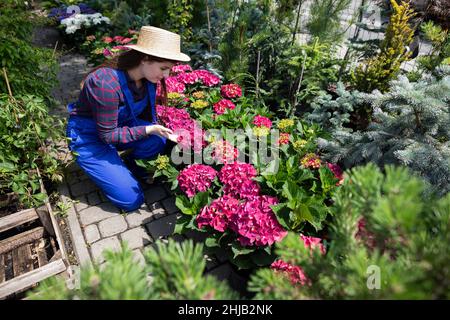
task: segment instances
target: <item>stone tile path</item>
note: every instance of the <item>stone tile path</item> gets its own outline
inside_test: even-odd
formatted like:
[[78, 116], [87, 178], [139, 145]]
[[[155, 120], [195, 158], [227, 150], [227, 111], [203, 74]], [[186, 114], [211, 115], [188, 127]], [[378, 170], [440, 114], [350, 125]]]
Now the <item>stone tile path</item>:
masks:
[[[165, 241], [169, 238], [173, 238], [177, 241], [183, 241], [188, 238], [198, 241], [202, 241], [202, 234], [190, 233], [189, 237], [172, 234], [174, 230], [177, 217], [181, 215], [176, 206], [174, 197], [166, 186], [159, 184], [143, 186], [145, 194], [145, 204], [138, 210], [122, 215], [117, 208], [111, 205], [94, 183], [86, 176], [76, 163], [72, 162], [68, 167], [65, 180], [59, 187], [59, 192], [64, 202], [71, 205], [67, 215], [67, 224], [69, 229], [71, 244], [80, 265], [93, 263], [104, 263], [103, 251], [107, 249], [118, 250], [122, 241], [126, 241], [128, 246], [132, 249], [138, 262], [143, 262], [143, 250], [152, 245], [158, 240]], [[59, 87], [55, 88], [53, 94], [58, 103], [57, 108], [52, 112], [62, 117], [68, 116], [65, 110], [66, 104], [76, 99], [80, 89], [79, 84], [90, 67], [83, 56], [76, 54], [67, 54], [60, 57]], [[245, 290], [245, 279], [238, 274], [233, 266], [224, 257], [204, 256], [207, 261], [207, 274], [212, 274], [221, 280], [228, 281], [233, 288], [242, 292]]]

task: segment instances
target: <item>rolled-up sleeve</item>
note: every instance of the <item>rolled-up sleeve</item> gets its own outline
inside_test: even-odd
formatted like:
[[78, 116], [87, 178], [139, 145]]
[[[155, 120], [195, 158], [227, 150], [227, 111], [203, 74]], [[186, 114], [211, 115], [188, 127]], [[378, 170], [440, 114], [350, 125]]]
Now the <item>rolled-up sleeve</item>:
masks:
[[110, 144], [115, 144], [126, 143], [139, 140], [146, 137], [145, 126], [127, 127], [118, 127], [118, 121], [120, 98], [120, 84], [115, 74], [111, 69], [105, 68], [100, 68], [87, 77], [83, 87], [85, 91], [85, 96], [91, 108], [93, 117], [96, 121], [99, 138], [104, 142]]

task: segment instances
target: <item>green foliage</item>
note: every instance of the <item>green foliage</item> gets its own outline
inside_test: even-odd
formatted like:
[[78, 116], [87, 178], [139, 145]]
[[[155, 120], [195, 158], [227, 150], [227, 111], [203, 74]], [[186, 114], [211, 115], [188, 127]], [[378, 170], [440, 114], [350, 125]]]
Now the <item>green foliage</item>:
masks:
[[384, 92], [388, 90], [389, 82], [397, 76], [399, 72], [401, 64], [409, 58], [410, 53], [404, 49], [411, 43], [414, 31], [408, 24], [411, 18], [414, 17], [414, 12], [410, 7], [409, 2], [403, 1], [399, 4], [394, 0], [390, 0], [394, 11], [390, 18], [390, 21], [385, 34], [383, 42], [381, 43], [380, 52], [375, 56], [365, 61], [354, 70], [351, 75], [352, 82], [358, 91], [371, 92], [376, 89]]
[[419, 68], [428, 72], [433, 73], [440, 64], [450, 65], [450, 34], [448, 30], [444, 30], [438, 25], [436, 25], [430, 21], [421, 25], [421, 30], [424, 34], [425, 38], [432, 43], [432, 51], [427, 55], [419, 56], [418, 59]]
[[321, 42], [337, 42], [341, 38], [342, 38], [345, 32], [341, 25], [341, 16], [344, 10], [348, 8], [352, 1], [350, 0], [314, 0], [311, 5], [310, 10], [310, 18], [307, 24], [307, 27], [311, 35], [311, 36], [319, 38]]
[[170, 30], [181, 35], [183, 41], [189, 41], [192, 35], [192, 30], [190, 26], [193, 16], [194, 5], [192, 0], [173, 0], [169, 2], [168, 9], [169, 22]]
[[2, 194], [13, 192], [19, 195], [19, 202], [28, 207], [41, 205], [46, 197], [41, 193], [37, 168], [40, 170], [42, 177], [54, 181], [62, 181], [60, 161], [57, 157], [57, 149], [52, 143], [60, 140], [62, 136], [62, 122], [54, 117], [49, 115], [47, 107], [42, 98], [29, 95], [19, 96], [12, 98], [4, 94], [0, 94], [0, 140], [0, 189]]
[[308, 122], [318, 124], [327, 132], [333, 132], [339, 130], [350, 131], [359, 127], [365, 128], [370, 120], [369, 117], [372, 110], [371, 106], [367, 104], [364, 93], [357, 91], [347, 91], [343, 82], [338, 82], [336, 86], [330, 86], [329, 92], [321, 91], [314, 99], [311, 104], [312, 111], [305, 116]]
[[68, 289], [63, 279], [54, 277], [43, 281], [28, 297], [33, 300], [52, 300], [56, 299], [71, 300], [79, 299], [84, 300], [136, 300], [159, 299], [187, 299], [191, 300], [204, 299], [235, 299], [239, 296], [224, 283], [211, 276], [204, 277], [205, 265], [202, 245], [194, 245], [192, 241], [187, 241], [181, 244], [169, 240], [167, 244], [157, 243], [155, 247], [147, 249], [144, 253], [145, 264], [136, 263], [136, 259], [132, 251], [123, 244], [120, 251], [116, 252], [109, 251], [105, 253], [106, 263], [100, 266], [96, 264], [81, 269], [81, 277], [79, 283], [79, 288], [72, 290]]
[[[326, 254], [322, 255], [318, 249], [311, 250], [304, 245], [297, 234], [291, 233], [276, 245], [276, 252], [282, 260], [300, 267], [311, 284], [290, 283], [288, 275], [267, 269], [258, 270], [249, 283], [249, 290], [256, 293], [255, 299], [448, 299], [450, 290], [449, 250], [448, 246], [450, 226], [450, 195], [440, 198], [423, 196], [427, 184], [415, 177], [404, 167], [385, 167], [385, 175], [372, 164], [362, 167], [356, 168], [349, 172], [344, 184], [333, 197], [333, 211], [334, 221], [330, 224]], [[373, 270], [379, 269], [379, 288], [369, 287], [377, 283]]]
[[425, 178], [433, 185], [435, 190], [442, 194], [450, 192], [450, 127], [449, 118], [450, 84], [449, 69], [442, 69], [442, 79], [425, 78], [415, 83], [402, 76], [399, 80], [391, 82], [391, 91], [384, 94], [377, 92], [366, 96], [367, 101], [372, 103], [374, 108], [373, 120], [365, 131], [350, 132], [341, 130], [333, 131], [331, 141], [320, 140], [319, 145], [326, 151], [328, 158], [334, 161], [342, 161], [347, 168], [368, 162], [372, 162], [382, 166], [386, 164], [401, 164], [407, 166]]
[[2, 35], [26, 41], [30, 41], [34, 24], [34, 18], [30, 12], [26, 10], [26, 8], [21, 5], [13, 3], [12, 1], [8, 1], [0, 6], [0, 28], [2, 31]]
[[[56, 82], [56, 76], [57, 64], [52, 54], [52, 50], [34, 47], [30, 42], [33, 28], [36, 22], [33, 16], [23, 8], [17, 5], [10, 4], [0, 5], [0, 28], [2, 31], [0, 35], [0, 68], [6, 68], [7, 74], [13, 94], [17, 95], [24, 94], [31, 94], [46, 97], [50, 97], [50, 91]], [[0, 84], [0, 93], [7, 93], [7, 85], [2, 73]]]

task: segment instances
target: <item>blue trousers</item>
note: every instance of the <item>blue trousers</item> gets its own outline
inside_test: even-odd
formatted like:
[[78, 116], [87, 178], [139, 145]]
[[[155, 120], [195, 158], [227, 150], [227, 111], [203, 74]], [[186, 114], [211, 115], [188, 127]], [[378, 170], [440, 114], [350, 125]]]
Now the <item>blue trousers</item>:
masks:
[[[156, 135], [151, 135], [144, 139], [124, 144], [113, 145], [102, 142], [99, 138], [95, 123], [92, 119], [78, 116], [70, 116], [67, 128], [67, 137], [70, 138], [69, 147], [76, 155], [76, 162], [92, 180], [103, 192], [106, 197], [116, 206], [125, 211], [132, 211], [140, 207], [144, 201], [143, 191], [136, 178], [143, 178], [145, 174], [145, 170], [135, 164], [134, 159], [149, 159], [153, 158], [163, 151], [166, 143], [166, 139]], [[132, 150], [128, 157], [129, 166], [126, 165], [117, 152], [131, 148]], [[151, 123], [138, 119], [138, 125], [148, 125]]]

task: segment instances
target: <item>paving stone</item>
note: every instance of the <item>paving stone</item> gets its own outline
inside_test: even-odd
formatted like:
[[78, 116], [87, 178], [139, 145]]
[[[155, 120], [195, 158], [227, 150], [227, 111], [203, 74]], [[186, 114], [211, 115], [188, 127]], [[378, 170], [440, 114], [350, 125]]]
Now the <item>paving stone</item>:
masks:
[[88, 225], [84, 230], [85, 237], [88, 244], [91, 244], [100, 239], [100, 234], [98, 229], [96, 225], [92, 224], [93, 225]]
[[207, 232], [201, 232], [194, 230], [188, 230], [183, 234], [185, 235], [187, 239], [191, 239], [195, 242], [204, 243], [205, 239], [207, 238], [208, 234]]
[[185, 241], [186, 240], [184, 236], [179, 234], [175, 234], [169, 237], [175, 241], [180, 243]]
[[144, 195], [146, 202], [150, 204], [155, 202], [158, 201], [162, 200], [167, 197], [167, 195], [163, 187], [161, 186], [151, 186], [149, 189], [144, 192]]
[[103, 256], [103, 252], [106, 250], [120, 251], [121, 247], [119, 240], [115, 235], [114, 237], [106, 238], [92, 244], [91, 246], [91, 250], [94, 261], [101, 263], [105, 261], [105, 259]]
[[97, 205], [102, 202], [99, 196], [98, 192], [92, 192], [87, 195], [87, 198], [89, 205], [94, 206], [92, 205]]
[[79, 213], [80, 221], [82, 226], [84, 226], [98, 222], [119, 215], [119, 210], [114, 206], [110, 203], [106, 202], [96, 206], [92, 206], [85, 209]]
[[72, 194], [75, 198], [81, 195], [90, 193], [91, 192], [97, 190], [97, 186], [90, 180], [84, 180], [86, 181], [79, 182], [69, 186]]
[[220, 281], [222, 281], [230, 279], [231, 275], [231, 274], [233, 271], [231, 266], [227, 263], [219, 266], [218, 267], [206, 272], [206, 274], [211, 275], [215, 277]]
[[220, 264], [218, 260], [212, 255], [205, 254], [204, 257], [204, 258], [206, 262], [206, 270], [208, 271], [216, 267]]
[[159, 219], [146, 224], [146, 227], [153, 239], [157, 240], [158, 239], [162, 237], [166, 237], [173, 234], [174, 229], [175, 231], [175, 226], [177, 218], [177, 216], [175, 215], [169, 215], [171, 216], [166, 216]]
[[177, 206], [175, 204], [175, 197], [171, 197], [171, 198], [166, 199], [162, 201], [163, 206], [168, 213], [169, 214], [175, 213], [175, 212], [179, 211]]
[[75, 209], [79, 212], [89, 207], [89, 205], [88, 203], [85, 195], [84, 195], [77, 197], [75, 200]]
[[152, 215], [153, 217], [153, 212], [148, 210], [140, 209], [127, 213], [126, 217], [125, 217], [129, 227], [130, 228], [138, 227], [139, 226], [144, 225], [149, 222], [153, 220]]
[[121, 240], [127, 242], [128, 248], [132, 249], [141, 248], [148, 244], [152, 242], [152, 239], [143, 227], [138, 227], [133, 229], [129, 230], [126, 231], [121, 234]]
[[156, 202], [149, 205], [148, 206], [148, 207], [152, 213], [152, 218], [154, 219], [158, 219], [162, 217], [167, 215], [167, 213], [161, 204], [162, 203]]
[[102, 220], [99, 224], [99, 229], [102, 237], [108, 237], [123, 232], [128, 229], [127, 228], [127, 224], [124, 217], [121, 215], [117, 215], [106, 220]]
[[78, 176], [76, 172], [74, 171], [70, 172], [69, 171], [66, 175], [66, 182], [70, 185], [75, 184], [81, 181]]
[[143, 254], [140, 249], [135, 249], [137, 250], [133, 250], [134, 259], [140, 266], [144, 267], [145, 265], [145, 259]]

